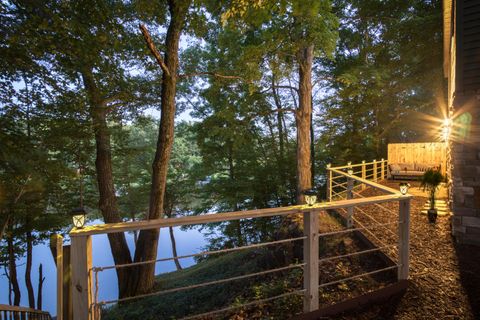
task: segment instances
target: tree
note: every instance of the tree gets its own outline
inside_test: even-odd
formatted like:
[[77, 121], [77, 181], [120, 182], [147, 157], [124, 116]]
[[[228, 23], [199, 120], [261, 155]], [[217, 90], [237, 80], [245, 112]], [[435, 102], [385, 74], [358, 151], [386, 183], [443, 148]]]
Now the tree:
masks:
[[325, 149], [327, 153], [326, 157], [337, 163], [372, 159], [384, 156], [388, 142], [396, 140], [403, 141], [407, 135], [412, 139], [431, 139], [422, 120], [421, 113], [436, 113], [437, 96], [442, 96], [441, 27], [441, 3], [437, 1], [413, 1], [336, 1], [336, 9], [340, 18], [340, 36], [334, 62], [326, 61], [323, 73], [332, 80], [328, 87], [329, 94], [322, 99], [326, 110], [317, 120], [323, 137], [319, 147]]
[[312, 70], [315, 56], [330, 56], [335, 46], [336, 36], [337, 20], [332, 10], [330, 1], [273, 1], [259, 2], [252, 5], [245, 1], [238, 0], [232, 3], [223, 13], [222, 18], [223, 22], [233, 21], [232, 25], [236, 26], [245, 36], [246, 56], [251, 64], [256, 65], [261, 64], [265, 57], [273, 56], [286, 65], [290, 70], [297, 69], [295, 79], [299, 82], [297, 86], [280, 86], [296, 92], [296, 99], [297, 105], [294, 111], [297, 134], [297, 203], [304, 203], [302, 191], [312, 187], [311, 164], [311, 137], [312, 97]]

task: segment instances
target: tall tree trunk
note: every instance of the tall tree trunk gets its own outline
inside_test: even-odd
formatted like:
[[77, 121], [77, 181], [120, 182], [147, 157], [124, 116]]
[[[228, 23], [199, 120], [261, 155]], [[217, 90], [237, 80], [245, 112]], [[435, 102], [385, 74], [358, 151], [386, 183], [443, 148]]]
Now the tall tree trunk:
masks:
[[21, 293], [18, 282], [17, 274], [17, 270], [15, 257], [14, 250], [13, 236], [9, 235], [7, 238], [7, 242], [9, 259], [9, 276], [12, 286], [14, 294], [14, 297], [13, 304], [17, 306], [20, 304], [21, 297]]
[[313, 59], [313, 44], [300, 50], [298, 54], [299, 74], [299, 105], [296, 114], [297, 140], [297, 203], [300, 204], [306, 203], [301, 192], [312, 187], [311, 170], [311, 151], [310, 122], [312, 111], [312, 87], [311, 78]]
[[310, 116], [310, 125], [311, 153], [311, 175], [312, 185], [313, 185], [315, 177], [315, 141], [313, 125], [313, 99], [311, 99], [312, 103], [312, 112]]
[[[179, 1], [169, 0], [170, 23], [167, 32], [165, 45], [166, 49], [164, 62], [168, 70], [168, 75], [164, 70], [162, 78], [161, 95], [161, 117], [156, 152], [152, 167], [153, 168], [148, 219], [158, 219], [163, 217], [163, 209], [167, 175], [167, 170], [173, 144], [174, 134], [174, 121], [176, 106], [175, 102], [178, 64], [178, 60], [179, 42], [182, 30], [185, 22], [186, 14], [190, 5], [191, 1]], [[134, 260], [137, 262], [155, 260], [157, 253], [159, 230], [142, 230], [139, 235]], [[144, 293], [152, 290], [154, 283], [154, 279], [155, 263], [140, 266], [135, 274], [135, 293]]]
[[179, 261], [177, 252], [176, 243], [174, 235], [173, 227], [170, 226], [169, 228], [169, 232], [171, 241], [172, 248], [172, 252], [177, 270], [181, 270], [183, 269]]
[[[279, 180], [283, 187], [282, 190], [287, 190], [287, 173], [285, 169], [285, 144], [283, 122], [283, 118], [282, 105], [277, 91], [275, 87], [277, 84], [275, 83], [275, 79], [272, 75], [272, 91], [274, 100], [277, 110], [277, 126], [279, 145], [279, 151], [277, 159], [277, 165], [279, 177]], [[287, 205], [287, 200], [285, 194], [281, 194], [281, 205]]]
[[8, 213], [4, 211], [0, 211], [0, 241], [2, 240], [7, 226], [9, 222], [9, 217]]
[[[31, 231], [27, 231], [26, 234], [26, 243], [27, 249], [26, 258], [25, 281], [27, 289], [29, 305], [30, 308], [34, 309], [35, 307], [35, 300], [34, 291], [31, 279], [32, 259], [32, 249], [33, 251], [32, 244], [32, 235]], [[28, 229], [29, 227], [29, 223], [27, 222], [26, 224]]]
[[[45, 278], [44, 276], [43, 278], [43, 266], [40, 262], [39, 269], [39, 278], [37, 294], [37, 308], [38, 310], [42, 310], [42, 305], [43, 285]], [[60, 268], [62, 267], [61, 265]]]
[[[99, 207], [106, 223], [113, 223], [122, 222], [118, 211], [113, 180], [111, 148], [110, 135], [106, 118], [107, 110], [100, 92], [97, 86], [91, 69], [85, 69], [82, 73], [84, 84], [89, 97], [90, 107], [90, 111], [95, 135], [96, 147], [96, 166], [97, 180], [99, 192]], [[132, 262], [130, 253], [124, 233], [113, 233], [108, 235], [110, 245], [115, 264], [124, 264]], [[119, 289], [119, 298], [127, 296], [130, 292], [130, 285], [129, 268], [121, 268], [116, 270]]]
[[8, 280], [8, 297], [9, 305], [12, 305], [12, 283], [9, 274], [9, 270], [8, 272], [7, 266], [4, 266], [4, 271], [6, 276]]

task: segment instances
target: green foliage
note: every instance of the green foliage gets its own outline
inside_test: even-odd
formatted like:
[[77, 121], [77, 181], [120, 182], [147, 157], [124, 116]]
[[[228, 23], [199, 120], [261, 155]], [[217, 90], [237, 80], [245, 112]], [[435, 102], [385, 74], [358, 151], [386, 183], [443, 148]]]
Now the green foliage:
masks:
[[[301, 279], [301, 271], [293, 269], [289, 271], [261, 277], [260, 283], [258, 277], [240, 280], [157, 296], [139, 300], [134, 303], [108, 308], [102, 315], [102, 319], [171, 319], [176, 319], [186, 316], [219, 309], [223, 307], [236, 305], [258, 299], [266, 298], [287, 292], [298, 286]], [[279, 265], [267, 248], [258, 250], [249, 250], [225, 254], [203, 261], [196, 265], [183, 270], [164, 274], [157, 277], [156, 290], [164, 290], [234, 277], [272, 268]], [[302, 299], [293, 296], [285, 299], [278, 299], [272, 307], [263, 306], [257, 307], [255, 312], [248, 308], [242, 308], [234, 310], [235, 314], [265, 312], [269, 311], [273, 318], [285, 317], [296, 314], [302, 306]]]
[[435, 208], [435, 195], [439, 187], [442, 182], [445, 182], [445, 178], [438, 170], [428, 169], [424, 174], [421, 179], [421, 183], [420, 187], [425, 191], [429, 192], [430, 204], [430, 208], [433, 209]]
[[442, 25], [440, 1], [346, 1], [340, 0], [335, 2], [336, 10], [340, 17], [340, 38], [338, 43], [334, 62], [326, 62], [325, 76], [332, 80], [327, 86], [328, 94], [319, 101], [325, 105], [325, 112], [316, 121], [321, 131], [321, 137], [318, 148], [325, 150], [330, 161], [336, 163], [357, 162], [370, 159], [385, 157], [388, 142], [429, 141], [435, 139], [423, 113], [438, 116], [438, 101], [441, 100], [443, 83], [442, 74]]

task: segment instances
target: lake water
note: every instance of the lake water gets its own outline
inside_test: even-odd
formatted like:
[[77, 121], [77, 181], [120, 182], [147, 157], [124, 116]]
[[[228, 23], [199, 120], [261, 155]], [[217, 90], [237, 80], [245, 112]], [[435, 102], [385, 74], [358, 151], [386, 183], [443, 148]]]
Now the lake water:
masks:
[[[36, 294], [38, 282], [38, 268], [40, 263], [42, 263], [45, 280], [43, 287], [43, 309], [49, 312], [52, 316], [56, 314], [56, 267], [50, 250], [48, 241], [34, 246], [33, 251], [32, 280], [34, 288]], [[208, 243], [204, 236], [196, 229], [192, 229], [183, 231], [177, 227], [174, 230], [177, 247], [177, 251], [178, 255], [186, 255], [199, 252]], [[110, 249], [108, 239], [106, 235], [96, 235], [92, 237], [92, 246], [93, 266], [101, 267], [113, 265], [113, 258]], [[114, 269], [110, 269], [99, 273], [99, 301], [112, 300], [117, 298], [118, 291], [116, 273]], [[157, 258], [167, 258], [172, 257], [171, 243], [168, 228], [163, 228], [160, 232], [160, 238]], [[21, 290], [21, 306], [28, 306], [28, 297], [24, 279], [26, 258], [23, 257], [17, 260], [17, 271], [19, 283]], [[1, 271], [0, 280], [0, 304], [8, 304], [8, 281], [2, 269]], [[156, 263], [156, 274], [173, 271], [176, 270], [173, 260], [169, 261]], [[126, 233], [127, 240], [131, 253], [133, 253], [134, 247], [134, 240], [133, 233]], [[180, 259], [181, 266], [186, 267], [196, 264], [193, 258]], [[88, 224], [102, 223], [100, 221], [93, 221]]]

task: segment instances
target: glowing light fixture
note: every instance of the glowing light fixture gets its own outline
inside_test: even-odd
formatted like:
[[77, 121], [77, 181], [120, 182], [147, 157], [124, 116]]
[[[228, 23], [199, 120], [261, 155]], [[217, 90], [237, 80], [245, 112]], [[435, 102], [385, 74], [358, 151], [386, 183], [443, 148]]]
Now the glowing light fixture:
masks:
[[444, 141], [448, 141], [451, 132], [452, 124], [452, 119], [448, 118], [445, 118], [443, 121], [441, 134], [443, 142]]
[[85, 224], [86, 220], [86, 212], [81, 206], [80, 208], [76, 208], [72, 210], [70, 214], [72, 217], [74, 227], [79, 228], [83, 228]]
[[349, 176], [350, 174], [350, 176], [353, 175], [353, 169], [352, 168], [348, 168], [347, 172]]
[[408, 183], [400, 183], [399, 188], [402, 195], [404, 195], [408, 193], [408, 188], [409, 190], [410, 184]]
[[303, 194], [305, 198], [306, 203], [310, 206], [312, 206], [316, 203], [317, 199], [317, 193], [315, 189], [308, 189], [303, 192]]

